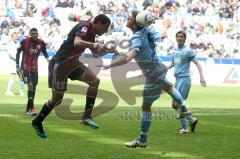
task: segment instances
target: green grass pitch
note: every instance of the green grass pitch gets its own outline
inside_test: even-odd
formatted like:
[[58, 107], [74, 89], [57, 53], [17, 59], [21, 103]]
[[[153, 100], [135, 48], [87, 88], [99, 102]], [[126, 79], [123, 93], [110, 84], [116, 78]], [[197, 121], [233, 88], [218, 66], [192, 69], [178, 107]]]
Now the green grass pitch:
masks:
[[[44, 122], [45, 128], [49, 135], [47, 139], [42, 139], [37, 136], [32, 128], [30, 123], [33, 117], [25, 116], [24, 114], [27, 90], [25, 86], [25, 96], [21, 98], [18, 94], [18, 81], [16, 80], [14, 87], [15, 97], [10, 97], [4, 95], [8, 79], [8, 75], [0, 75], [0, 140], [0, 159], [96, 159], [180, 159], [233, 159], [240, 158], [239, 143], [240, 145], [240, 87], [226, 87], [208, 86], [206, 89], [199, 86], [192, 86], [191, 92], [187, 102], [193, 110], [195, 116], [199, 118], [199, 123], [194, 134], [182, 135], [175, 133], [180, 126], [180, 122], [173, 118], [174, 111], [171, 107], [171, 99], [165, 94], [157, 101], [154, 104], [152, 109], [155, 114], [149, 133], [149, 144], [147, 148], [129, 149], [124, 146], [124, 142], [134, 139], [139, 133], [139, 124], [137, 112], [139, 111], [141, 103], [141, 98], [137, 98], [137, 102], [133, 105], [129, 105], [119, 97], [118, 105], [112, 110], [93, 119], [101, 126], [97, 130], [81, 125], [78, 120], [64, 120], [58, 117], [54, 110], [51, 114]], [[51, 92], [47, 85], [47, 77], [40, 77], [39, 84], [37, 88], [35, 103], [35, 107], [39, 110], [44, 102], [48, 100]], [[85, 95], [75, 95], [67, 94], [64, 98], [71, 98], [74, 100], [70, 110], [76, 112], [80, 112], [83, 108], [85, 101]], [[110, 80], [101, 80], [100, 89], [109, 91], [117, 95]], [[103, 99], [97, 99], [96, 104], [97, 106]], [[75, 82], [72, 84], [79, 84], [82, 82]], [[111, 97], [106, 100], [112, 101]]]

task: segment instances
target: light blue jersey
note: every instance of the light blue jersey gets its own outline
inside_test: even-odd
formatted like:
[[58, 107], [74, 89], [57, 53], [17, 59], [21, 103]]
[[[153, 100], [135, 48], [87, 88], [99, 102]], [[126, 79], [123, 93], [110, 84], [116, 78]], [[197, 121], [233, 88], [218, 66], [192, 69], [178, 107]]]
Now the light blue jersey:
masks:
[[145, 77], [151, 77], [156, 76], [156, 74], [160, 75], [159, 77], [160, 79], [164, 79], [165, 77], [166, 69], [157, 55], [155, 48], [156, 46], [156, 42], [160, 42], [161, 40], [161, 34], [152, 29], [148, 28], [144, 28], [134, 33], [131, 39], [130, 49], [128, 50], [133, 50], [133, 49], [138, 52], [134, 59], [138, 64], [142, 71]]
[[130, 50], [134, 50], [138, 53], [137, 54], [134, 59], [137, 63], [142, 71], [146, 79], [144, 86], [143, 95], [143, 99], [144, 103], [151, 103], [159, 98], [161, 93], [164, 80], [167, 72], [167, 68], [166, 67], [161, 61], [157, 55], [155, 48], [156, 44], [156, 42], [160, 42], [161, 41], [161, 37], [159, 33], [149, 28], [144, 28], [134, 33], [131, 40]]
[[[8, 43], [7, 49], [9, 56], [10, 56], [14, 58], [16, 58], [17, 49], [19, 46], [19, 42], [16, 42], [12, 40]], [[15, 61], [16, 60], [10, 59], [14, 61], [15, 64]], [[16, 66], [16, 64], [13, 65]]]
[[196, 60], [195, 57], [196, 55], [194, 51], [190, 48], [185, 45], [181, 48], [175, 47], [173, 50], [172, 57], [172, 61], [174, 68], [174, 74], [176, 78], [182, 77], [186, 77], [190, 76], [189, 69], [190, 69], [190, 65], [191, 61], [195, 61]]
[[9, 58], [9, 69], [8, 69], [10, 73], [16, 73], [16, 58], [17, 48], [19, 47], [19, 43], [12, 40], [11, 40], [8, 45], [7, 52], [8, 50]]

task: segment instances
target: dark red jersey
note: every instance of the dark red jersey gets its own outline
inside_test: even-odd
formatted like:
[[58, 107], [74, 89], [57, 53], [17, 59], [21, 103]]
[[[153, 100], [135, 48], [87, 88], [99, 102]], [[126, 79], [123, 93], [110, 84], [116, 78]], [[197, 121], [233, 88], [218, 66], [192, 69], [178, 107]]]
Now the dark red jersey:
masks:
[[68, 63], [74, 60], [78, 61], [79, 55], [80, 57], [85, 50], [85, 48], [74, 47], [74, 40], [76, 36], [80, 36], [82, 39], [82, 40], [90, 42], [95, 42], [95, 34], [93, 34], [92, 25], [93, 24], [89, 21], [82, 21], [73, 27], [71, 31], [70, 31], [66, 40], [64, 40], [60, 48], [57, 52], [53, 59], [58, 61], [58, 62], [63, 64], [64, 62]]
[[44, 41], [40, 39], [38, 39], [34, 41], [31, 38], [27, 37], [21, 41], [20, 46], [17, 51], [16, 59], [16, 63], [19, 67], [19, 61], [20, 53], [23, 52], [22, 56], [22, 60], [21, 67], [23, 70], [27, 70], [29, 72], [38, 72], [38, 58], [41, 52], [42, 52], [46, 59], [47, 57], [48, 59], [48, 55], [46, 49], [46, 45]]

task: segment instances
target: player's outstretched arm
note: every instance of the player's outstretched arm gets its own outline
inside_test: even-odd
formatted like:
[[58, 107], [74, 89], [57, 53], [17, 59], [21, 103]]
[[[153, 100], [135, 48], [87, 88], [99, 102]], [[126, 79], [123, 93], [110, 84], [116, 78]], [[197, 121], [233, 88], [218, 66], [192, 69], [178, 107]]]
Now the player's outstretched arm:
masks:
[[79, 36], [76, 36], [74, 40], [74, 47], [82, 48], [97, 49], [97, 43], [88, 42], [84, 40]]
[[96, 57], [104, 55], [109, 52], [113, 50], [106, 49], [108, 48], [103, 44], [90, 42], [83, 40], [80, 36], [76, 36], [74, 40], [74, 47], [85, 48], [89, 48], [94, 56], [96, 56]]
[[118, 55], [119, 54], [116, 48], [116, 45], [114, 44], [110, 44], [106, 43], [108, 44], [104, 44], [105, 53], [112, 53]]
[[129, 62], [136, 56], [137, 52], [133, 49], [134, 50], [131, 50], [125, 55], [121, 57], [120, 58], [119, 60], [115, 61], [115, 62], [108, 65], [97, 65], [97, 67], [103, 67], [104, 71], [105, 69], [109, 69], [109, 68], [118, 66], [123, 65]]
[[104, 44], [96, 43], [97, 44], [97, 48], [95, 49], [91, 49], [92, 54], [97, 57], [102, 56], [103, 56], [109, 53], [118, 55], [118, 51], [117, 51], [115, 46], [113, 45], [108, 45]]

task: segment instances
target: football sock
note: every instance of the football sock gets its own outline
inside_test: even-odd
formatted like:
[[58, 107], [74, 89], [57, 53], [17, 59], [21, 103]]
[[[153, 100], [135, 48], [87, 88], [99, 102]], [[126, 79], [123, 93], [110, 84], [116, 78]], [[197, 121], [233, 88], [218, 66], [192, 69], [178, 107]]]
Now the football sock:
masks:
[[176, 100], [177, 104], [181, 106], [182, 113], [183, 112], [187, 111], [188, 108], [184, 102], [184, 101], [181, 95], [177, 89], [173, 88], [173, 91], [168, 94], [174, 99], [175, 102]]
[[20, 90], [22, 90], [23, 92], [24, 86], [24, 81], [22, 80], [20, 80]]
[[34, 122], [39, 123], [41, 123], [46, 117], [47, 116], [48, 116], [53, 109], [53, 107], [52, 107], [47, 103], [45, 103], [42, 108], [38, 115], [34, 120]]
[[85, 110], [83, 118], [88, 119], [86, 118], [90, 118], [94, 105], [96, 98], [88, 97], [86, 97], [86, 101]]
[[174, 87], [172, 91], [172, 92], [169, 93], [169, 94], [174, 100], [175, 101], [176, 101], [178, 105], [182, 105], [183, 103], [184, 102], [182, 97], [180, 93], [179, 94], [179, 90], [178, 92]]
[[35, 92], [31, 91], [28, 91], [28, 99], [26, 111], [30, 109], [33, 109], [34, 107], [34, 101], [33, 103], [35, 95]]
[[28, 99], [27, 103], [26, 112], [28, 111], [28, 110], [33, 108], [33, 100], [32, 99]]
[[151, 124], [152, 118], [152, 113], [147, 111], [143, 111], [141, 114], [141, 124], [140, 122], [141, 128], [140, 141], [145, 142], [147, 141], [147, 134], [149, 130]]
[[186, 112], [188, 109], [187, 105], [184, 103], [181, 105], [181, 112]]
[[181, 127], [184, 129], [187, 129], [186, 122], [186, 118], [182, 118], [180, 119], [181, 123]]
[[7, 90], [7, 91], [11, 91], [14, 83], [14, 79], [11, 78], [8, 83]]
[[98, 91], [98, 88], [94, 87], [89, 87], [87, 91], [86, 97], [86, 101], [85, 110], [83, 117], [83, 118], [87, 119], [85, 118], [90, 118], [91, 116], [91, 115], [95, 102]]
[[191, 122], [193, 121], [192, 115], [189, 115], [185, 116], [186, 119]]

